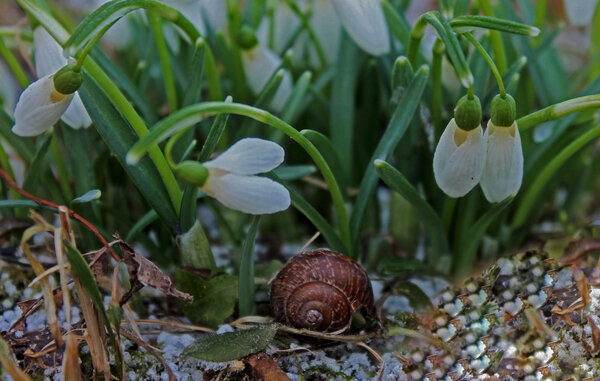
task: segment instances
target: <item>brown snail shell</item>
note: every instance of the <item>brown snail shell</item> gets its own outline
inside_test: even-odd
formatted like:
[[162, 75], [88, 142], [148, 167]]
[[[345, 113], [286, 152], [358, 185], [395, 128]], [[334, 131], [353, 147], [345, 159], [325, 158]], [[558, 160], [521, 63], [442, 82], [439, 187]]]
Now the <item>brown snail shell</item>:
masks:
[[373, 294], [371, 284], [367, 274], [364, 269], [353, 260], [342, 254], [325, 249], [316, 249], [292, 257], [277, 274], [272, 282], [271, 295], [271, 305], [276, 320], [294, 327], [320, 331], [338, 331], [349, 327], [353, 313], [362, 306], [366, 307], [368, 311], [373, 311]]

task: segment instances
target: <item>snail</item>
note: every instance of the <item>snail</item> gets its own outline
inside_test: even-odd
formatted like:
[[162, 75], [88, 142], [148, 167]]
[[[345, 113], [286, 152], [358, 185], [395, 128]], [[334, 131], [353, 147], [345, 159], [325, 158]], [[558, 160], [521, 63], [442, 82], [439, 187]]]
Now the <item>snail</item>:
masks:
[[294, 327], [318, 331], [343, 331], [350, 327], [353, 313], [363, 306], [370, 312], [374, 310], [373, 293], [370, 281], [366, 272], [353, 260], [342, 254], [325, 249], [316, 249], [292, 257], [277, 274], [272, 282], [271, 295], [271, 306], [276, 320]]

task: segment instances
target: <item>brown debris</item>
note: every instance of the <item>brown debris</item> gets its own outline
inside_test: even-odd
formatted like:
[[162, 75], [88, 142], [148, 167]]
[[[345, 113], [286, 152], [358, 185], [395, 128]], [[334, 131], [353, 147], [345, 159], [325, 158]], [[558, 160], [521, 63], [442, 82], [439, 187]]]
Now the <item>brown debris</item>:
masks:
[[157, 289], [167, 295], [176, 297], [188, 302], [193, 301], [193, 297], [189, 294], [180, 291], [175, 288], [171, 279], [160, 270], [154, 263], [135, 252], [131, 246], [121, 239], [119, 235], [115, 233], [114, 237], [118, 242], [121, 247], [123, 254], [123, 260], [127, 267], [129, 273], [131, 289], [120, 299], [120, 305], [124, 304], [138, 291], [145, 286], [149, 286]]
[[263, 352], [250, 355], [243, 360], [250, 369], [252, 379], [258, 381], [289, 381], [290, 379], [286, 374], [279, 366], [273, 357]]
[[576, 263], [582, 260], [584, 256], [594, 252], [600, 250], [600, 239], [592, 237], [587, 237], [576, 241], [571, 242], [566, 248], [563, 257], [559, 258], [559, 262], [564, 264], [571, 263]]

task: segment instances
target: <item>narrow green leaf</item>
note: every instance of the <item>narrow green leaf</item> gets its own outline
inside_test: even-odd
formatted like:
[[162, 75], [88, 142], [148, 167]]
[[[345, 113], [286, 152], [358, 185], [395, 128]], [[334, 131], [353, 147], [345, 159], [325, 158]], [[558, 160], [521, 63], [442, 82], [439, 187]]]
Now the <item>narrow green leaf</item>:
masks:
[[411, 83], [414, 77], [414, 70], [407, 57], [403, 56], [400, 56], [395, 60], [392, 72], [391, 85], [392, 91], [395, 92], [399, 87], [405, 88]]
[[475, 261], [477, 250], [486, 231], [491, 224], [501, 212], [505, 210], [512, 201], [514, 197], [510, 197], [500, 202], [495, 204], [473, 224], [469, 231], [465, 236], [465, 240], [462, 242], [461, 249], [456, 252], [454, 258], [454, 273], [462, 276], [467, 275], [470, 271]]
[[312, 73], [309, 71], [305, 71], [300, 77], [297, 81], [284, 107], [281, 115], [281, 119], [289, 123], [293, 123], [298, 115], [298, 112], [306, 94], [311, 83], [312, 77]]
[[260, 216], [254, 216], [242, 246], [242, 250], [239, 273], [239, 287], [238, 294], [239, 304], [238, 308], [240, 317], [252, 315], [254, 309], [254, 292], [255, 288], [254, 279], [254, 253], [255, 241], [260, 221]]
[[194, 45], [194, 52], [188, 68], [188, 79], [183, 102], [183, 106], [195, 103], [200, 99], [201, 82], [204, 71], [205, 59], [206, 41], [202, 38], [197, 39]]
[[65, 242], [66, 248], [66, 256], [72, 268], [74, 274], [88, 293], [93, 303], [99, 312], [105, 312], [101, 294], [97, 284], [87, 262], [85, 260], [82, 255], [74, 246], [67, 242]]
[[41, 205], [31, 200], [0, 200], [0, 208], [18, 208], [20, 207], [36, 209], [43, 209], [52, 211], [56, 212], [57, 209], [50, 207]]
[[419, 260], [393, 257], [384, 257], [377, 266], [377, 273], [383, 276], [393, 276], [411, 274], [431, 274], [431, 266]]
[[429, 238], [433, 244], [434, 258], [438, 258], [449, 255], [449, 251], [446, 232], [442, 221], [436, 212], [402, 174], [393, 167], [384, 161], [380, 160], [375, 160], [374, 165], [377, 173], [386, 184], [393, 190], [397, 192], [401, 195], [414, 206], [416, 211], [427, 230], [429, 234]]
[[139, 219], [137, 221], [131, 228], [128, 233], [125, 239], [126, 242], [132, 242], [139, 233], [153, 222], [158, 218], [158, 216], [155, 210], [150, 210], [143, 216]]
[[46, 159], [52, 138], [52, 133], [47, 133], [43, 135], [41, 144], [38, 148], [31, 162], [30, 168], [28, 170], [23, 183], [23, 188], [33, 194], [37, 193], [38, 186], [43, 174], [48, 168], [49, 161]]
[[410, 26], [406, 19], [398, 13], [390, 3], [388, 0], [382, 0], [381, 4], [388, 26], [393, 34], [402, 44], [405, 48], [408, 47], [410, 34]]
[[265, 325], [259, 327], [235, 331], [222, 334], [210, 334], [201, 337], [192, 344], [183, 350], [182, 355], [185, 358], [195, 358], [203, 361], [216, 362], [224, 362], [236, 360], [251, 354], [264, 350], [271, 342], [274, 338], [277, 331], [277, 325]]
[[458, 33], [468, 32], [475, 28], [479, 28], [495, 30], [508, 33], [524, 35], [532, 37], [539, 35], [540, 31], [537, 27], [532, 26], [518, 22], [499, 18], [480, 15], [466, 15], [453, 18], [449, 23], [452, 28]]
[[338, 154], [328, 137], [318, 131], [305, 129], [300, 132], [317, 147], [316, 148], [320, 151], [326, 161], [334, 174], [344, 196], [344, 198], [347, 198], [348, 183], [344, 174], [342, 165]]
[[69, 55], [76, 56], [76, 52], [83, 48], [87, 43], [101, 35], [113, 24], [119, 19], [130, 12], [139, 9], [146, 9], [150, 11], [156, 12], [165, 18], [175, 23], [187, 34], [191, 41], [195, 41], [199, 36], [198, 32], [191, 22], [177, 10], [160, 1], [154, 0], [114, 0], [104, 4], [89, 14], [80, 22], [78, 26], [64, 46]]
[[[220, 140], [227, 125], [227, 122], [229, 117], [229, 113], [223, 113], [217, 115], [214, 120], [208, 135], [200, 153], [197, 161], [203, 162], [209, 160], [211, 156], [215, 150]], [[225, 103], [231, 103], [233, 97], [229, 96], [225, 99]]]
[[96, 129], [112, 152], [117, 158], [140, 192], [168, 226], [175, 228], [177, 221], [177, 214], [173, 208], [169, 196], [155, 167], [150, 159], [146, 158], [134, 166], [126, 164], [125, 157], [130, 147], [138, 140], [138, 136], [134, 133], [129, 125], [115, 108], [96, 83], [95, 79], [89, 76], [84, 72], [84, 82], [79, 91], [87, 110], [94, 122]]
[[291, 166], [284, 166], [274, 169], [273, 172], [280, 180], [295, 180], [312, 174], [316, 172], [316, 167], [312, 165], [295, 165]]
[[[369, 162], [372, 163], [378, 159], [386, 159], [393, 151], [403, 136], [411, 122], [419, 104], [427, 81], [429, 69], [424, 66], [417, 70], [415, 77], [401, 99], [396, 108], [392, 117]], [[369, 165], [366, 170], [361, 182], [357, 198], [352, 211], [350, 226], [351, 226], [351, 236], [353, 240], [353, 245], [356, 247], [359, 241], [365, 212], [369, 201], [377, 185], [377, 174], [374, 166]]]
[[76, 198], [72, 200], [72, 203], [87, 203], [96, 200], [100, 199], [102, 193], [99, 189], [94, 189], [87, 192], [81, 196]]

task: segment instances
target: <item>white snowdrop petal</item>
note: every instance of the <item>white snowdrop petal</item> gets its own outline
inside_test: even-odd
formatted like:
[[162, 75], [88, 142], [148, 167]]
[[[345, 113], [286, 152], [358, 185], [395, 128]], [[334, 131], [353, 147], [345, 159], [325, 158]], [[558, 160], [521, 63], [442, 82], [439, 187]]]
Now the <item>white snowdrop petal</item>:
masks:
[[52, 127], [59, 119], [69, 105], [73, 95], [65, 95], [60, 99], [53, 102], [51, 99], [51, 94], [54, 88], [51, 76], [46, 76], [31, 84], [25, 89], [21, 95], [14, 111], [15, 124], [12, 129], [15, 134], [23, 136], [35, 136]]
[[566, 14], [569, 21], [572, 25], [579, 26], [585, 26], [591, 23], [592, 19], [594, 15], [598, 0], [565, 0], [563, 3], [565, 8]]
[[379, 0], [332, 0], [336, 10], [344, 27], [348, 33], [361, 48], [371, 54], [376, 55], [381, 55], [387, 53], [390, 47], [389, 42], [389, 35], [385, 18]]
[[64, 113], [61, 119], [68, 125], [73, 128], [77, 129], [83, 127], [89, 127], [92, 122], [88, 114], [78, 93], [76, 91], [70, 104]]
[[433, 166], [435, 178], [438, 185], [445, 193], [452, 197], [459, 197], [463, 196], [467, 193], [479, 182], [483, 168], [485, 163], [486, 151], [485, 137], [480, 126], [473, 130], [466, 132], [467, 136], [465, 140], [458, 146], [455, 140], [455, 133], [460, 133], [465, 131], [459, 129], [454, 119], [452, 119], [444, 131], [434, 153]]
[[[333, 5], [330, 0], [315, 0], [313, 3], [313, 11], [309, 23], [321, 45], [327, 59], [328, 63], [332, 63], [337, 59], [339, 48], [339, 43], [341, 32], [341, 23]], [[308, 40], [310, 52], [310, 61], [313, 66], [320, 67], [318, 55], [312, 43]]]
[[[275, 71], [281, 64], [281, 58], [276, 54], [259, 43], [253, 48], [249, 50], [243, 51], [242, 56], [247, 81], [249, 86], [253, 93], [259, 94], [267, 83]], [[292, 83], [290, 74], [287, 71], [271, 105], [275, 111], [281, 111], [292, 90]]]
[[58, 43], [42, 26], [39, 26], [34, 29], [33, 35], [34, 45], [34, 62], [38, 78], [53, 74], [68, 63], [67, 59], [63, 54], [63, 49]]
[[230, 147], [215, 159], [204, 163], [207, 168], [212, 168], [240, 175], [248, 175], [266, 172], [273, 169], [283, 162], [284, 156], [284, 149], [276, 143], [267, 140], [256, 138], [246, 138], [240, 140]]
[[496, 127], [490, 121], [485, 133], [488, 145], [486, 162], [481, 179], [481, 186], [486, 199], [491, 202], [498, 202], [517, 192], [521, 186], [523, 174], [523, 156], [520, 135], [516, 122], [510, 127]]
[[215, 198], [227, 207], [251, 214], [269, 214], [278, 212], [287, 209], [291, 203], [289, 193], [284, 186], [270, 179], [257, 176], [243, 176], [232, 174], [226, 174], [222, 176], [215, 176], [211, 173], [206, 183], [202, 188], [206, 193]]

